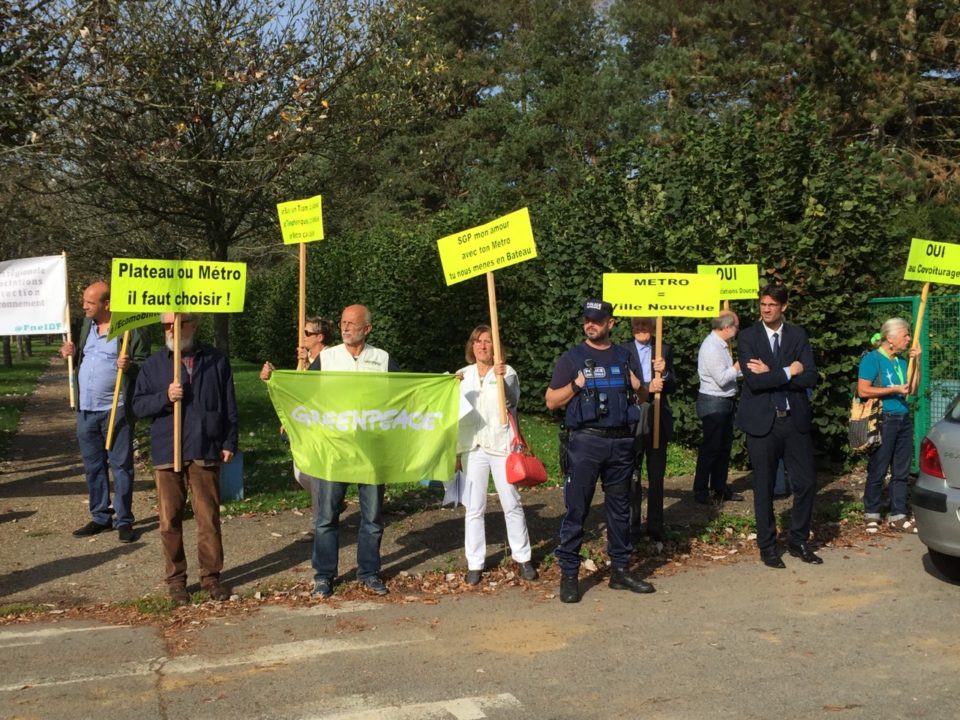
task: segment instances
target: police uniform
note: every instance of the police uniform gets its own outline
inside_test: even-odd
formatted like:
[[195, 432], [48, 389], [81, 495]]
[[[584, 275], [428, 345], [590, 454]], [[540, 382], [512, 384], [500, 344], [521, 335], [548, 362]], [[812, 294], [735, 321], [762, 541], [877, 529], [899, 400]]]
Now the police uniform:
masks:
[[[569, 433], [566, 448], [566, 472], [564, 490], [566, 510], [560, 529], [560, 539], [555, 555], [563, 575], [577, 575], [580, 564], [580, 551], [584, 535], [584, 527], [599, 476], [604, 490], [607, 525], [608, 553], [614, 569], [626, 570], [632, 550], [629, 534], [630, 479], [634, 468], [634, 435], [631, 423], [637, 421], [631, 414], [638, 410], [632, 402], [630, 370], [639, 376], [639, 368], [625, 349], [615, 344], [599, 350], [584, 342], [562, 355], [556, 365], [550, 385], [554, 390], [569, 385], [577, 392], [565, 407], [564, 427]], [[576, 388], [574, 381], [582, 370], [586, 382], [582, 389]]]

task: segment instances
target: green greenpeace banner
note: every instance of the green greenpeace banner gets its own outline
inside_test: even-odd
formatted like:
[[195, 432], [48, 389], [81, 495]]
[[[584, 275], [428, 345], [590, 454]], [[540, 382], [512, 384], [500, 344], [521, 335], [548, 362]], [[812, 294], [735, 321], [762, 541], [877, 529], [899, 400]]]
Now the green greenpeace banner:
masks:
[[268, 391], [276, 411], [289, 437], [294, 461], [303, 472], [316, 477], [340, 482], [374, 484], [413, 482], [427, 479], [442, 480], [453, 476], [455, 467], [459, 402], [459, 382], [455, 375], [443, 374], [274, 371], [268, 384]]

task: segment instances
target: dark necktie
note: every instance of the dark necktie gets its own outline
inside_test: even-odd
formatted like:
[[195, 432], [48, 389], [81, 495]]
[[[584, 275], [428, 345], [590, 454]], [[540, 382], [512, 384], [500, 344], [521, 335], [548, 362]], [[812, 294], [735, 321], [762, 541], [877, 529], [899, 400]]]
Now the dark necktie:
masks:
[[[783, 364], [781, 357], [779, 335], [778, 331], [773, 334], [773, 342], [772, 349], [775, 361], [777, 365], [775, 369], [776, 372], [781, 372]], [[775, 394], [775, 403], [777, 411], [783, 411], [787, 409], [787, 402], [785, 393], [778, 391]]]

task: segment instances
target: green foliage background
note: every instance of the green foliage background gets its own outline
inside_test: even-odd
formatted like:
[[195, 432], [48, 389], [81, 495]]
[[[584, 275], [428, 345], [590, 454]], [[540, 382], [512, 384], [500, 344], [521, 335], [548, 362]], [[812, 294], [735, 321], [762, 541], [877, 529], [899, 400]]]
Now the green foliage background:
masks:
[[[643, 138], [604, 158], [579, 189], [567, 195], [552, 194], [530, 207], [539, 258], [496, 273], [502, 337], [524, 387], [523, 407], [529, 411], [543, 411], [542, 399], [556, 356], [581, 339], [578, 310], [585, 297], [601, 295], [603, 272], [692, 272], [699, 263], [758, 263], [762, 283], [783, 282], [791, 289], [788, 319], [808, 329], [822, 379], [814, 397], [818, 448], [835, 456], [841, 456], [849, 387], [859, 355], [875, 328], [864, 307], [868, 298], [914, 291], [900, 280], [911, 234], [901, 227], [900, 205], [909, 201], [881, 182], [881, 156], [863, 143], [836, 148], [829, 140], [825, 127], [807, 111], [765, 120], [749, 110], [708, 119], [691, 117], [670, 143]], [[373, 343], [395, 353], [404, 368], [417, 371], [453, 371], [462, 365], [463, 343], [474, 325], [487, 321], [486, 286], [479, 277], [447, 288], [442, 279], [435, 242], [439, 237], [493, 219], [466, 204], [418, 223], [392, 221], [310, 246], [308, 308], [336, 319], [342, 306], [354, 302], [368, 303], [374, 314]], [[250, 290], [250, 309], [235, 330], [235, 348], [250, 360], [278, 359], [290, 366], [295, 345], [296, 279], [293, 268], [283, 267], [254, 276]], [[709, 326], [702, 320], [665, 319], [665, 340], [673, 345], [681, 388], [674, 400], [680, 442], [696, 443], [699, 425], [692, 407], [697, 390], [696, 353]], [[755, 301], [733, 303], [744, 325], [756, 320]], [[626, 322], [617, 327], [618, 340], [629, 339]]]

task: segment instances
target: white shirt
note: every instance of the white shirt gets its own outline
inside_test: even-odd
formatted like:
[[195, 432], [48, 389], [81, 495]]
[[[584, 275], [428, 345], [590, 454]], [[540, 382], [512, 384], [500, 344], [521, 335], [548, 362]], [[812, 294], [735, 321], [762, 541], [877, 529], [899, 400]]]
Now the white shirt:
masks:
[[[460, 418], [458, 432], [458, 453], [469, 451], [479, 447], [492, 454], [506, 456], [509, 452], [512, 436], [512, 431], [508, 423], [501, 425], [499, 418], [499, 401], [495, 371], [491, 368], [484, 377], [480, 378], [476, 363], [458, 370], [464, 377], [460, 385], [461, 399], [471, 407], [470, 411]], [[504, 377], [506, 399], [508, 407], [516, 407], [520, 395], [518, 374], [508, 365]]]
[[707, 395], [722, 397], [732, 397], [736, 394], [738, 373], [734, 367], [728, 344], [714, 332], [710, 332], [701, 344], [698, 356], [698, 372], [700, 379], [699, 393]]
[[388, 372], [389, 356], [387, 352], [366, 344], [357, 357], [353, 356], [347, 349], [345, 345], [341, 344], [330, 348], [326, 348], [320, 353], [321, 371], [348, 371], [371, 372]]

